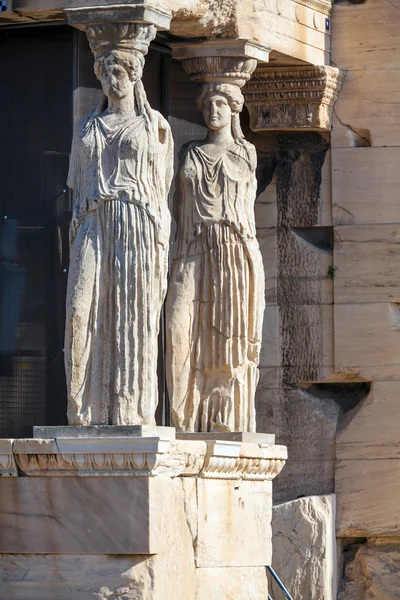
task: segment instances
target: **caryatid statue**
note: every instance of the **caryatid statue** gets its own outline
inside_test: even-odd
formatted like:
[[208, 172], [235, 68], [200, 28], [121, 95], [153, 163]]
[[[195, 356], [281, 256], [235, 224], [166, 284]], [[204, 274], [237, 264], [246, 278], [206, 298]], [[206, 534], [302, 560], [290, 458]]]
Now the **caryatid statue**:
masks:
[[83, 119], [74, 135], [68, 185], [73, 189], [75, 200], [70, 234], [71, 258], [68, 282], [65, 357], [68, 391], [68, 420], [71, 425], [109, 424], [121, 425], [152, 424], [158, 400], [157, 381], [157, 341], [161, 308], [166, 292], [170, 219], [167, 201], [173, 169], [173, 146], [170, 128], [165, 119], [149, 105], [141, 79], [145, 55], [156, 32], [155, 26], [135, 23], [111, 23], [87, 27], [87, 34], [95, 59], [95, 71], [104, 91], [104, 102]]
[[[238, 84], [243, 85], [256, 65], [256, 60], [236, 62], [236, 68], [243, 67], [233, 82], [229, 59], [216, 58], [187, 60], [183, 67], [190, 73], [202, 70], [202, 79], [209, 68], [217, 72], [202, 86], [197, 104], [202, 113], [209, 132], [204, 140], [191, 142], [181, 149], [174, 212], [178, 227], [176, 249], [170, 279], [166, 313], [167, 327], [167, 379], [171, 405], [173, 425], [180, 431], [256, 431], [255, 393], [259, 375], [258, 368], [261, 344], [264, 307], [264, 274], [262, 258], [256, 236], [254, 205], [256, 194], [256, 148], [244, 139], [239, 119], [244, 100]], [[225, 61], [228, 74], [222, 83], [222, 74]]]

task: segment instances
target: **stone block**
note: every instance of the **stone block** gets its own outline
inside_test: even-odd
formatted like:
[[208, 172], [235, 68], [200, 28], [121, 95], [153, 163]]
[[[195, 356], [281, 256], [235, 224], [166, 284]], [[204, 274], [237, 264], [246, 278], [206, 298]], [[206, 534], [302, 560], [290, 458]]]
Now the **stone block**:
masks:
[[395, 600], [399, 599], [400, 581], [400, 548], [399, 539], [384, 538], [376, 540], [370, 540], [365, 544], [355, 544], [350, 546], [346, 553], [347, 562], [339, 593], [338, 600]]
[[340, 226], [335, 228], [335, 270], [334, 289], [335, 303], [363, 303], [388, 302], [400, 299], [400, 225], [379, 224], [375, 225]]
[[[115, 477], [102, 478], [94, 477], [19, 477], [0, 480], [0, 552], [6, 553], [59, 554], [151, 554], [160, 551], [163, 540], [160, 521], [161, 503], [163, 498], [162, 483], [171, 486], [169, 478]], [[116, 499], [119, 507], [116, 513]]]
[[400, 381], [379, 381], [373, 383], [372, 389], [363, 404], [346, 418], [342, 423], [336, 439], [336, 460], [356, 460], [362, 457], [364, 460], [371, 459], [400, 459], [399, 423], [400, 419], [400, 405], [399, 401], [400, 391]]
[[[78, 554], [4, 554], [0, 555], [0, 598], [12, 600], [86, 600], [112, 600], [117, 598], [125, 600], [187, 600], [195, 597], [195, 572], [192, 540], [186, 520], [184, 510], [183, 492], [180, 480], [172, 480], [160, 490], [163, 502], [162, 532], [164, 543], [161, 553], [152, 556], [140, 555], [116, 555], [100, 556], [101, 545], [98, 546], [96, 555], [85, 553], [83, 545]], [[114, 511], [102, 516], [104, 521], [109, 521], [109, 539], [120, 536], [124, 525], [128, 525], [127, 535], [129, 535], [129, 525], [126, 521], [126, 514], [120, 512], [121, 495], [117, 495], [118, 507]], [[51, 533], [43, 519], [35, 517], [45, 528], [40, 537]], [[34, 532], [25, 531], [25, 544]], [[70, 534], [67, 521], [64, 533], [67, 538]], [[81, 540], [85, 537], [86, 532], [84, 528], [81, 533]], [[85, 511], [87, 517], [90, 510]], [[101, 520], [97, 525], [101, 527]]]
[[196, 570], [197, 591], [196, 600], [209, 600], [213, 599], [224, 600], [265, 600], [268, 596], [268, 585], [265, 567], [232, 567], [230, 568], [200, 568]]
[[198, 479], [198, 531], [195, 549], [195, 559], [197, 568], [210, 567], [249, 567], [264, 566], [270, 564], [271, 556], [271, 533], [270, 524], [272, 497], [272, 483], [268, 481], [256, 481], [206, 480]]
[[171, 440], [175, 438], [175, 428], [149, 425], [116, 426], [110, 425], [94, 425], [90, 426], [33, 426], [33, 437], [41, 439], [52, 438], [118, 438], [120, 437], [132, 438], [142, 437], [159, 438], [163, 440]]
[[389, 4], [383, 0], [369, 0], [365, 3], [345, 4], [334, 4], [332, 14], [332, 20], [334, 24], [332, 39], [332, 63], [341, 69], [352, 70], [367, 68], [372, 70], [381, 69], [383, 65], [387, 69], [400, 69], [400, 42], [398, 34], [400, 23], [400, 16], [397, 3]]
[[398, 167], [400, 160], [400, 147], [374, 148], [335, 148], [331, 150], [332, 160], [332, 208], [334, 225], [374, 224], [383, 223], [398, 223], [400, 219], [400, 197], [398, 192], [400, 185], [400, 171]]
[[[335, 495], [311, 496], [276, 505], [273, 509], [272, 521], [273, 543], [273, 557], [272, 566], [283, 582], [293, 598], [312, 600], [336, 600], [337, 577], [336, 566], [335, 509]], [[276, 583], [270, 579], [270, 591], [272, 598], [280, 598], [280, 590]]]
[[400, 536], [400, 505], [398, 499], [400, 495], [400, 459], [376, 459], [360, 456], [355, 460], [336, 460], [335, 487], [337, 499], [337, 537], [359, 537]]
[[[315, 24], [312, 28], [299, 23], [296, 17], [299, 13], [299, 3], [281, 3], [277, 12], [277, 6], [273, 2], [264, 0], [256, 0], [253, 4], [253, 13], [258, 16], [254, 19], [241, 19], [239, 23], [239, 35], [243, 37], [251, 32], [254, 38], [262, 41], [278, 52], [309, 63], [319, 65], [329, 64], [330, 40], [330, 32], [325, 29], [325, 15], [320, 14], [320, 11], [312, 11], [315, 15]], [[287, 12], [285, 16], [281, 15], [281, 11]], [[269, 26], [265, 27], [266, 22]]]
[[[384, 70], [387, 64], [381, 64], [380, 69], [349, 71], [346, 76], [334, 110], [335, 115], [333, 125], [331, 142], [333, 147], [349, 147], [365, 143], [366, 146], [400, 146], [400, 71], [392, 69]], [[363, 142], [363, 136], [367, 138]]]
[[[386, 303], [363, 304], [336, 304], [334, 308], [335, 340], [335, 367], [337, 371], [352, 368], [356, 370], [361, 367], [365, 375], [374, 379], [377, 372], [381, 371], [381, 379], [384, 379], [388, 369], [393, 368], [397, 365], [397, 377], [398, 375], [398, 357], [400, 353], [400, 329], [397, 306]], [[373, 371], [369, 367], [373, 367]]]

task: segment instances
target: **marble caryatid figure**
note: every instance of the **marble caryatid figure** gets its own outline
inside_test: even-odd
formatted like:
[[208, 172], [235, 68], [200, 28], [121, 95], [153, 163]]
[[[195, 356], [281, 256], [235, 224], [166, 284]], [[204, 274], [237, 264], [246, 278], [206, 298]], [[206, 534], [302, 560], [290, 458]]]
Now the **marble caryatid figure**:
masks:
[[172, 410], [173, 425], [181, 431], [256, 431], [254, 398], [259, 375], [258, 368], [264, 307], [264, 270], [255, 230], [254, 204], [256, 193], [256, 152], [254, 146], [245, 140], [240, 127], [239, 114], [243, 106], [243, 97], [238, 86], [227, 83], [205, 83], [198, 98], [198, 107], [203, 113], [208, 132], [205, 140], [192, 142], [182, 147], [174, 210], [178, 227], [175, 259], [173, 263], [167, 302], [167, 378]]
[[73, 189], [75, 200], [70, 234], [71, 256], [67, 295], [65, 357], [68, 391], [68, 420], [71, 425], [108, 424], [122, 425], [154, 423], [154, 414], [158, 400], [157, 383], [157, 341], [161, 308], [165, 297], [170, 227], [170, 217], [167, 202], [173, 167], [173, 144], [169, 125], [148, 103], [141, 79], [145, 55], [156, 32], [154, 25], [114, 23], [87, 27], [87, 34], [95, 59], [95, 71], [104, 91], [104, 102], [81, 122], [74, 136], [68, 184]]

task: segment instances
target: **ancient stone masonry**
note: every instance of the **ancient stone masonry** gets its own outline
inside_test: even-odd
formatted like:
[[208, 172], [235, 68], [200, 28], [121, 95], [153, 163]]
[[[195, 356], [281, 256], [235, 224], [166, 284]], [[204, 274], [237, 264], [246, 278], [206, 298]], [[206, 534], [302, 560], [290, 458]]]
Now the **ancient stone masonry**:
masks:
[[250, 128], [255, 131], [290, 130], [299, 130], [303, 129], [329, 131], [331, 127], [332, 111], [340, 90], [344, 74], [336, 68], [327, 66], [316, 67], [312, 66], [280, 67], [274, 68], [261, 66], [257, 68], [244, 92], [245, 99], [250, 115]]

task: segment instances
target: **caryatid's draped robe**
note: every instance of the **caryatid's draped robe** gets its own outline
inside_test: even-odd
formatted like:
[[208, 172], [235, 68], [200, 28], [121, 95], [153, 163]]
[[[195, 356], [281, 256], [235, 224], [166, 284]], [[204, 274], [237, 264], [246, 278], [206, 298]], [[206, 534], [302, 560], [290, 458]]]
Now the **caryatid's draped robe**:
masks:
[[210, 158], [198, 142], [193, 142], [182, 149], [175, 204], [178, 232], [176, 253], [172, 268], [167, 301], [167, 375], [173, 423], [180, 431], [256, 431], [254, 397], [259, 375], [258, 366], [260, 353], [264, 307], [264, 275], [262, 259], [256, 236], [254, 213], [254, 203], [256, 195], [256, 152], [252, 145], [243, 140], [226, 149], [222, 148], [218, 156]]
[[101, 424], [154, 424], [154, 415], [158, 401], [157, 380], [157, 341], [161, 308], [166, 292], [170, 219], [167, 200], [173, 169], [173, 145], [169, 125], [158, 112], [148, 109], [145, 115], [123, 117], [115, 114], [104, 118], [96, 111], [84, 119], [74, 137], [68, 184], [74, 190], [75, 202], [71, 235], [71, 260], [68, 284], [65, 351], [68, 391], [68, 423], [78, 425]]

